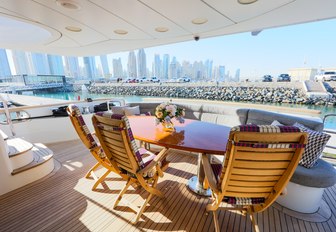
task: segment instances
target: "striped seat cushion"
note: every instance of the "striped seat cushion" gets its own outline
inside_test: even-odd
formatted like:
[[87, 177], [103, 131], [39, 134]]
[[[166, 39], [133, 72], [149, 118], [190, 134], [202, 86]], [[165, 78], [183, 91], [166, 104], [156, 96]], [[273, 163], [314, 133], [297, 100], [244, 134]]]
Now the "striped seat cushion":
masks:
[[223, 165], [222, 167], [222, 164], [217, 164], [213, 163], [215, 164], [211, 164], [212, 171], [214, 175], [216, 178], [217, 182], [219, 182], [220, 176], [222, 169]]
[[[140, 168], [142, 169], [148, 165], [155, 158], [155, 154], [149, 151], [144, 148], [139, 148], [137, 145], [132, 132], [128, 118], [124, 115], [119, 114], [115, 114], [108, 112], [97, 112], [96, 115], [97, 115], [113, 119], [119, 120], [123, 122], [125, 126], [125, 128], [118, 127], [112, 126], [104, 126], [104, 130], [120, 131], [125, 130], [130, 141], [132, 151]], [[153, 177], [156, 171], [154, 167], [153, 169], [144, 174], [144, 177]]]
[[248, 205], [261, 204], [265, 202], [265, 198], [248, 198], [230, 197], [224, 197], [223, 201], [229, 203], [227, 204], [238, 205]]
[[[286, 126], [264, 125], [241, 125], [232, 128], [230, 132], [237, 132], [235, 131], [244, 132], [249, 132], [270, 133], [292, 133], [301, 132], [300, 128], [292, 126]], [[255, 143], [241, 142], [237, 142], [232, 144], [237, 146], [259, 148], [275, 148], [273, 149], [282, 148], [299, 148], [306, 146], [303, 144], [291, 144], [263, 143]], [[265, 198], [250, 198], [228, 197], [224, 197], [223, 201], [233, 205], [247, 205], [260, 204], [265, 202]], [[216, 169], [213, 168], [214, 175], [220, 168], [221, 170], [220, 179], [224, 178], [225, 170], [220, 167], [216, 167]], [[220, 185], [220, 180], [219, 182]]]
[[248, 124], [246, 125], [241, 125], [231, 128], [231, 131], [251, 132], [270, 133], [290, 133], [301, 132], [300, 128], [293, 126], [284, 126], [266, 125], [260, 125]]
[[[299, 128], [294, 126], [287, 126], [265, 125], [254, 125], [250, 124], [252, 125], [243, 125], [237, 126], [232, 128], [231, 131], [249, 132], [270, 133], [292, 133], [301, 132], [303, 131]], [[244, 147], [263, 148], [272, 148], [276, 149], [277, 148], [304, 148], [306, 144], [286, 143], [254, 143], [242, 142], [238, 142], [233, 144], [236, 146]]]
[[136, 160], [140, 168], [144, 168], [146, 166], [145, 165], [142, 159], [140, 152], [133, 135], [128, 118], [124, 115], [120, 114], [114, 114], [110, 112], [97, 112], [96, 115], [97, 115], [113, 119], [119, 120], [123, 122], [125, 126], [125, 128], [115, 127], [105, 126], [104, 130], [110, 130], [117, 131], [126, 130], [131, 146], [132, 151], [136, 158]]
[[[69, 110], [71, 115], [70, 116], [74, 118], [78, 124], [80, 128], [80, 132], [81, 132], [85, 139], [84, 140], [81, 136], [82, 141], [88, 149], [92, 150], [99, 146], [90, 132], [82, 116], [81, 112], [77, 106], [73, 104], [70, 104], [68, 107]], [[103, 159], [107, 157], [101, 148], [98, 153], [99, 157]]]

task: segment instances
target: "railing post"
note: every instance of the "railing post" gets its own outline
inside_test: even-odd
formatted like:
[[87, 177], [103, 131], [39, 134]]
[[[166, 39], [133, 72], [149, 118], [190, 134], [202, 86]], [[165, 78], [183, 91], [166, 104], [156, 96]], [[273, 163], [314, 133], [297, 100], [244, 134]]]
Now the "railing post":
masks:
[[8, 109], [7, 101], [5, 100], [1, 94], [0, 95], [0, 99], [3, 103], [4, 109], [5, 109], [6, 121], [7, 123], [10, 127], [11, 132], [12, 136], [15, 136], [16, 134], [14, 130], [14, 128], [11, 118], [10, 113]]

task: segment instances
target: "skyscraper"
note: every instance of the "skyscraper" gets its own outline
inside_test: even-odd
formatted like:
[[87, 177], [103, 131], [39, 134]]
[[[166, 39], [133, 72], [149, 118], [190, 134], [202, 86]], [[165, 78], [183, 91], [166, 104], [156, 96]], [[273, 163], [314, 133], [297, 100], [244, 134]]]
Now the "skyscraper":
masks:
[[17, 76], [18, 75], [29, 74], [33, 74], [29, 67], [28, 62], [28, 60], [25, 52], [21, 51], [13, 50], [12, 53], [13, 61]]
[[206, 59], [205, 66], [205, 79], [209, 80], [213, 79], [212, 74], [212, 69], [213, 61], [208, 59], [207, 61]]
[[147, 69], [146, 56], [145, 52], [143, 48], [142, 48], [138, 50], [138, 58], [137, 56], [138, 64], [138, 75], [136, 76], [140, 77], [144, 77], [147, 76]]
[[58, 55], [47, 55], [48, 63], [49, 63], [50, 73], [52, 75], [65, 75], [63, 63], [62, 57]]
[[203, 68], [203, 64], [200, 60], [200, 62], [195, 61], [193, 64], [193, 74], [196, 81], [202, 81], [204, 78]]
[[161, 61], [160, 56], [159, 54], [155, 54], [154, 59], [154, 64], [152, 69], [153, 73], [153, 75], [159, 78], [162, 78], [161, 67]]
[[[31, 57], [32, 65], [32, 74], [37, 75], [48, 75], [50, 74], [50, 70], [47, 56], [46, 54], [38, 53], [29, 53], [31, 52], [27, 53], [28, 57], [29, 57]], [[30, 62], [29, 58], [28, 59], [29, 63]]]
[[117, 59], [113, 59], [113, 77], [116, 78], [122, 78], [123, 76], [123, 69], [122, 65], [121, 58]]
[[69, 58], [68, 56], [63, 58], [65, 58], [65, 68], [66, 70], [65, 75], [71, 77], [77, 78], [81, 76], [80, 68], [79, 66], [78, 57], [74, 57], [70, 56]]
[[128, 62], [127, 66], [128, 70], [128, 76], [131, 77], [136, 78], [137, 76], [137, 64], [135, 55], [134, 51], [130, 51], [128, 57]]
[[86, 77], [91, 80], [95, 79], [97, 76], [97, 72], [95, 60], [95, 57], [85, 57], [83, 58], [84, 62], [85, 70], [86, 73]]
[[11, 73], [10, 66], [8, 60], [7, 54], [5, 49], [0, 49], [0, 77], [10, 76], [12, 75]]
[[165, 54], [163, 55], [162, 70], [162, 78], [164, 79], [168, 79], [170, 59], [169, 54]]
[[109, 78], [111, 74], [109, 70], [108, 62], [107, 57], [107, 55], [101, 55], [100, 58], [101, 63], [102, 67], [103, 74], [104, 78]]
[[192, 65], [187, 61], [183, 61], [182, 64], [182, 73], [181, 75], [186, 77], [193, 78], [192, 72], [193, 73], [192, 69]]
[[235, 76], [235, 81], [238, 82], [240, 81], [240, 70], [239, 67], [236, 71]]
[[169, 69], [169, 79], [178, 78], [179, 76], [178, 77], [177, 62], [176, 57], [173, 57], [173, 58], [170, 64]]
[[225, 66], [219, 66], [219, 81], [226, 81], [225, 74]]

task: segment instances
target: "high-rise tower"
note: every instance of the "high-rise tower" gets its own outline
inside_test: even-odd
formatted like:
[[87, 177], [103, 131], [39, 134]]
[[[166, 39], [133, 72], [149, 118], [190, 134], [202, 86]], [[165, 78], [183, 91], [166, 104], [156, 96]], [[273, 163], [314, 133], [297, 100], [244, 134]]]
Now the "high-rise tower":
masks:
[[164, 79], [168, 79], [169, 72], [169, 68], [170, 60], [169, 54], [164, 54], [163, 56], [162, 71], [162, 78]]
[[84, 64], [87, 78], [91, 80], [95, 79], [97, 77], [97, 73], [95, 61], [95, 57], [84, 57]]
[[81, 76], [80, 68], [79, 66], [78, 57], [67, 56], [66, 58], [65, 56], [65, 68], [66, 70], [65, 75], [71, 77], [77, 78]]
[[58, 55], [47, 55], [48, 63], [49, 63], [50, 73], [52, 75], [63, 75], [65, 74], [64, 69], [62, 57]]
[[153, 75], [159, 78], [162, 78], [161, 65], [161, 61], [160, 56], [159, 54], [155, 54], [154, 59], [154, 63], [152, 71], [153, 71]]
[[37, 75], [47, 75], [51, 74], [50, 71], [47, 55], [46, 54], [38, 53], [32, 53], [28, 52], [27, 54], [30, 59], [31, 57], [31, 60], [28, 59], [29, 62], [33, 62], [31, 64], [29, 63], [32, 67], [31, 69], [33, 70], [32, 74]]
[[127, 66], [128, 70], [128, 76], [134, 78], [138, 77], [137, 76], [137, 66], [136, 59], [134, 51], [130, 51], [128, 57], [128, 65], [127, 63], [128, 67]]
[[0, 77], [10, 76], [12, 75], [11, 73], [10, 66], [8, 60], [7, 54], [5, 49], [0, 49]]
[[138, 57], [137, 56], [138, 63], [138, 67], [137, 71], [138, 69], [137, 77], [143, 77], [147, 76], [147, 69], [146, 56], [145, 52], [143, 48], [142, 48], [138, 50], [138, 55], [137, 53]]
[[110, 77], [110, 74], [112, 73], [110, 73], [108, 64], [107, 55], [101, 55], [100, 58], [101, 63], [102, 67], [103, 74], [104, 78], [106, 78]]
[[25, 52], [21, 51], [13, 50], [12, 53], [13, 61], [17, 76], [18, 75], [29, 74], [33, 74], [31, 69], [30, 68], [28, 64], [28, 60]]
[[116, 78], [122, 78], [123, 76], [123, 69], [122, 65], [121, 58], [117, 59], [113, 59], [113, 77]]

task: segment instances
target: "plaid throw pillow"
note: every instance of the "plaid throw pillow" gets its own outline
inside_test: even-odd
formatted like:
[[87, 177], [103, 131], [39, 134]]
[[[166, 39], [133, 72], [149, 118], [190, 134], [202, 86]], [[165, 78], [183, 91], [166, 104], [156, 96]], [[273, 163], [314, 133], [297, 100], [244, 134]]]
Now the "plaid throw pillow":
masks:
[[307, 168], [312, 168], [320, 157], [323, 150], [331, 136], [325, 133], [320, 132], [312, 130], [299, 123], [295, 123], [293, 126], [300, 128], [303, 131], [308, 133], [308, 141], [301, 159], [299, 162], [299, 164]]

